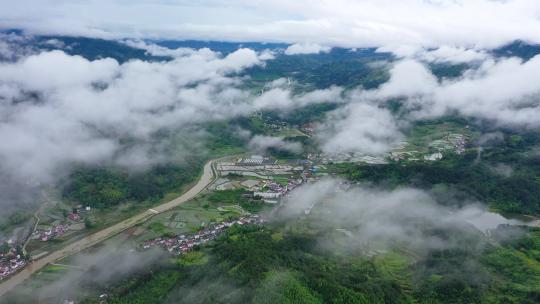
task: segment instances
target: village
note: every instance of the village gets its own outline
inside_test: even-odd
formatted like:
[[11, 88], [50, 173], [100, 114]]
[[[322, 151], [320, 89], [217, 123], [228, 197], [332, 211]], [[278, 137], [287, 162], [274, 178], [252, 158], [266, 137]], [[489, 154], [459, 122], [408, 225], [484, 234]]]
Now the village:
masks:
[[[288, 172], [285, 178], [281, 173], [278, 177], [266, 174], [277, 166], [276, 161], [266, 157], [254, 155], [249, 157], [237, 159], [235, 162], [227, 161], [217, 164], [218, 177], [209, 191], [224, 191], [238, 189], [243, 189], [246, 193], [244, 197], [252, 202], [261, 201], [271, 206], [274, 213], [290, 196], [291, 191], [303, 184], [314, 182], [325, 174], [315, 174], [318, 168], [310, 161], [294, 161], [295, 165], [279, 165], [278, 170]], [[161, 236], [142, 241], [139, 246], [139, 250], [148, 250], [154, 247], [159, 247], [174, 255], [181, 255], [215, 239], [229, 228], [235, 225], [262, 225], [272, 213], [250, 214], [214, 222], [208, 224], [202, 223], [198, 231], [194, 233], [183, 233], [170, 237]], [[335, 191], [339, 192], [344, 191], [352, 185], [348, 182], [340, 181]], [[314, 205], [304, 210], [305, 215], [309, 215]], [[257, 178], [262, 175], [266, 178]], [[217, 208], [224, 211], [223, 207]], [[302, 166], [296, 165], [301, 162]]]
[[89, 207], [76, 206], [70, 211], [63, 209], [61, 214], [47, 213], [48, 221], [46, 222], [39, 222], [36, 227], [30, 238], [31, 241], [47, 242], [83, 229], [88, 225], [84, 223], [87, 222], [88, 212], [92, 209]]
[[16, 272], [21, 269], [25, 266], [27, 262], [25, 258], [20, 249], [14, 246], [13, 242], [7, 242], [3, 243], [0, 247], [0, 280], [5, 278]]
[[251, 216], [241, 217], [236, 220], [226, 221], [207, 226], [196, 233], [191, 235], [180, 235], [170, 238], [163, 238], [161, 237], [146, 241], [140, 246], [144, 251], [155, 246], [158, 246], [175, 255], [180, 255], [190, 251], [196, 247], [206, 243], [216, 238], [226, 230], [234, 225], [261, 224], [265, 221], [260, 215], [249, 215]]
[[[281, 201], [288, 193], [308, 180], [311, 175], [309, 162], [296, 162], [292, 164], [277, 164], [276, 160], [257, 155], [247, 157], [238, 159], [234, 161], [226, 161], [216, 164], [218, 177], [208, 191], [213, 192], [228, 191], [242, 188], [244, 192], [243, 199], [254, 203], [261, 202], [273, 207], [278, 206]], [[156, 246], [164, 249], [172, 254], [178, 255], [189, 251], [196, 247], [212, 240], [234, 225], [261, 224], [266, 221], [262, 214], [251, 213], [244, 210], [238, 205], [215, 207], [218, 211], [226, 213], [232, 210], [239, 211], [240, 216], [233, 216], [220, 220], [213, 220], [208, 223], [201, 222], [198, 231], [194, 233], [181, 233], [171, 237], [165, 237], [161, 236], [142, 241], [139, 248], [145, 250]], [[209, 210], [203, 209], [201, 214]], [[169, 219], [176, 216], [172, 215]]]
[[[423, 152], [411, 149], [405, 141], [387, 155], [371, 156], [358, 153], [306, 153], [305, 159], [279, 160], [264, 155], [251, 155], [240, 158], [234, 158], [219, 162], [215, 166], [218, 176], [208, 190], [218, 191], [241, 189], [245, 191], [244, 196], [252, 202], [259, 202], [277, 207], [285, 196], [292, 190], [307, 182], [312, 182], [322, 176], [327, 175], [326, 165], [336, 163], [353, 163], [384, 164], [390, 161], [435, 161], [441, 159], [444, 153], [451, 152], [462, 155], [469, 140], [469, 135], [457, 133], [446, 133], [443, 137], [429, 141]], [[80, 233], [86, 228], [91, 211], [90, 207], [78, 206], [71, 209], [67, 206], [60, 206], [56, 201], [56, 207], [42, 212], [41, 218], [25, 244], [30, 248], [28, 256], [38, 257], [47, 253], [46, 248], [42, 245], [58, 239], [70, 238], [72, 234]], [[159, 245], [172, 252], [180, 253], [211, 240], [233, 224], [252, 223], [261, 223], [262, 219], [238, 206], [220, 206], [216, 209], [221, 213], [235, 211], [240, 218], [235, 220], [223, 219], [217, 222], [206, 221], [211, 224], [201, 223], [201, 230], [194, 234], [181, 233], [171, 238], [156, 237], [143, 242], [143, 247]], [[24, 255], [16, 254], [15, 244], [7, 245], [10, 249], [0, 256], [0, 280], [22, 268], [26, 263]], [[180, 228], [186, 223], [174, 222]], [[310, 125], [304, 131], [310, 131], [314, 127]]]
[[[440, 137], [427, 141], [424, 148], [417, 151], [404, 141], [397, 148], [385, 155], [379, 156], [372, 156], [359, 153], [306, 153], [304, 159], [281, 160], [262, 155], [251, 155], [223, 160], [215, 165], [217, 177], [207, 191], [242, 190], [246, 199], [253, 204], [262, 203], [273, 209], [279, 206], [288, 193], [303, 184], [313, 182], [319, 178], [328, 174], [328, 164], [348, 163], [384, 164], [390, 161], [435, 161], [441, 159], [444, 153], [450, 152], [460, 154], [464, 152], [470, 135], [450, 132]], [[197, 246], [211, 241], [232, 225], [259, 224], [264, 222], [261, 216], [237, 205], [218, 206], [215, 210], [219, 214], [229, 214], [224, 218], [213, 220], [209, 217], [199, 223], [198, 231], [194, 233], [177, 229], [171, 231], [174, 237], [154, 236], [141, 242], [143, 250], [157, 245], [174, 254], [181, 254]], [[78, 206], [70, 209], [66, 206], [60, 206], [56, 201], [56, 207], [42, 212], [41, 221], [37, 223], [26, 244], [30, 248], [28, 256], [37, 257], [46, 254], [48, 250], [46, 244], [52, 241], [68, 238], [84, 231], [91, 213], [90, 207]], [[0, 256], [0, 280], [16, 272], [26, 264], [26, 256], [17, 253], [15, 244], [7, 245], [9, 249]], [[187, 224], [182, 220], [175, 220], [165, 223], [167, 227], [181, 228]], [[196, 211], [192, 210], [196, 218], [200, 217]], [[311, 207], [304, 211], [309, 215]], [[211, 212], [208, 208], [203, 212]], [[310, 132], [311, 125], [306, 130]]]
[[31, 248], [39, 248], [39, 244], [33, 242], [46, 243], [66, 235], [85, 228], [82, 215], [82, 208], [73, 208], [72, 212], [64, 211], [65, 217], [53, 215], [50, 221], [46, 219], [47, 223], [40, 223], [40, 221], [35, 222], [33, 231], [30, 229], [29, 236], [26, 240], [4, 240], [0, 246], [0, 280], [1, 280], [13, 274], [24, 267], [29, 259], [36, 259], [47, 253], [46, 251], [36, 254], [30, 254], [26, 249], [35, 250]]

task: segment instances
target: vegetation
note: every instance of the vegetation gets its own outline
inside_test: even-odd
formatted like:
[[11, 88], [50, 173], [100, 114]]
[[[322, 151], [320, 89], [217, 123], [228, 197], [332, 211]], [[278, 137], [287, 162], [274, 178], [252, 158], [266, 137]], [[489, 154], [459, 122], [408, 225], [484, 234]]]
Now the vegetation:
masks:
[[163, 303], [164, 299], [181, 278], [181, 273], [173, 270], [163, 270], [148, 276], [144, 276], [143, 279], [137, 280], [134, 284], [130, 284], [129, 288], [123, 289], [124, 293], [113, 297], [106, 303], [117, 304], [127, 303], [132, 304], [140, 304]]
[[36, 39], [32, 43], [48, 50], [57, 49], [57, 45], [52, 45], [46, 42], [52, 39], [59, 41], [65, 46], [62, 50], [71, 55], [79, 55], [89, 60], [97, 60], [103, 58], [113, 58], [121, 63], [134, 59], [149, 60], [159, 60], [159, 61], [173, 59], [168, 57], [160, 57], [147, 54], [145, 50], [131, 47], [119, 41], [92, 38], [60, 36], [41, 36], [33, 38]]
[[[135, 285], [132, 279], [114, 290], [131, 290], [125, 294], [115, 294], [113, 303], [161, 303], [165, 302], [184, 303], [536, 303], [540, 295], [539, 275], [540, 267], [540, 230], [533, 230], [511, 242], [502, 241], [500, 245], [488, 245], [480, 251], [454, 249], [434, 250], [411, 265], [411, 258], [397, 252], [391, 252], [371, 258], [345, 255], [326, 254], [318, 250], [316, 237], [303, 234], [277, 232], [273, 229], [252, 227], [233, 227], [227, 234], [215, 242], [210, 248], [182, 257], [172, 266], [139, 279]], [[502, 227], [497, 234], [503, 236], [508, 228]]]
[[373, 61], [383, 61], [392, 59], [391, 55], [387, 53], [378, 53], [373, 49], [363, 49], [352, 51], [348, 49], [339, 48], [335, 48], [327, 53], [312, 54], [291, 56], [285, 55], [281, 55], [274, 59], [267, 62], [265, 67], [253, 67], [245, 72], [252, 78], [251, 86], [266, 82], [283, 77], [289, 77], [301, 83], [311, 87], [322, 88], [326, 88], [335, 85], [350, 87], [361, 85], [367, 88], [372, 88], [376, 87], [387, 80], [388, 76], [383, 64], [381, 67], [374, 67]]
[[201, 162], [179, 165], [163, 165], [157, 166], [145, 172], [130, 174], [123, 170], [105, 167], [96, 168], [90, 167], [84, 167], [76, 170], [71, 174], [69, 185], [65, 188], [63, 193], [66, 198], [73, 200], [92, 207], [102, 208], [114, 206], [127, 200], [136, 201], [144, 201], [148, 200], [155, 201], [163, 197], [166, 193], [171, 192], [192, 181], [196, 178], [201, 166]]
[[9, 216], [3, 217], [0, 221], [0, 231], [7, 231], [15, 226], [20, 225], [24, 223], [31, 218], [31, 213], [19, 210], [18, 210], [12, 212]]
[[[340, 169], [350, 180], [363, 181], [391, 187], [402, 185], [407, 185], [427, 189], [442, 185], [458, 191], [478, 200], [489, 203], [492, 207], [503, 212], [513, 213], [540, 214], [540, 161], [534, 154], [530, 156], [526, 153], [540, 141], [538, 135], [532, 134], [518, 135], [507, 134], [503, 141], [494, 146], [486, 147], [480, 152], [476, 150], [470, 150], [462, 155], [446, 154], [442, 160], [435, 162], [395, 162], [385, 165], [342, 165]], [[511, 174], [503, 174], [496, 169], [502, 164], [511, 168]]]
[[245, 210], [252, 213], [256, 213], [261, 211], [264, 207], [264, 203], [260, 201], [255, 201], [245, 198], [246, 191], [242, 189], [236, 189], [234, 190], [228, 190], [216, 191], [209, 194], [207, 198], [210, 203], [217, 204], [236, 204], [241, 206]]

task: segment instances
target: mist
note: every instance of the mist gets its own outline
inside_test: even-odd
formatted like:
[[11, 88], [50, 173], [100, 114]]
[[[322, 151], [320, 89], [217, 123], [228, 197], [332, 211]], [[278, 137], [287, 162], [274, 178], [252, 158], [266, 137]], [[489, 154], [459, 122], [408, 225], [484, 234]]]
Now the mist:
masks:
[[[336, 246], [344, 246], [349, 250], [359, 250], [365, 254], [373, 250], [386, 250], [397, 247], [402, 247], [424, 254], [432, 250], [459, 248], [468, 248], [480, 250], [485, 242], [484, 234], [502, 224], [523, 224], [522, 222], [509, 220], [497, 214], [488, 211], [485, 206], [478, 202], [470, 202], [461, 206], [440, 205], [432, 194], [422, 190], [411, 188], [401, 188], [389, 190], [360, 185], [351, 185], [342, 180], [329, 178], [305, 185], [292, 192], [278, 212], [277, 221], [306, 220], [308, 226], [323, 234], [320, 238], [321, 246], [331, 252], [336, 250]], [[342, 243], [336, 243], [339, 238], [345, 238]]]
[[[65, 300], [78, 300], [81, 295], [94, 298], [103, 293], [107, 294], [109, 287], [135, 275], [145, 275], [152, 269], [165, 265], [168, 261], [166, 253], [160, 250], [136, 251], [127, 243], [116, 244], [108, 243], [107, 244], [89, 249], [74, 256], [67, 257], [55, 262], [61, 270], [52, 271], [52, 275], [56, 275], [57, 279], [49, 281], [44, 285], [24, 285], [18, 290], [8, 296], [5, 300], [20, 303], [27, 301], [37, 301], [41, 303], [61, 303]], [[43, 273], [37, 275], [48, 275], [45, 268]]]

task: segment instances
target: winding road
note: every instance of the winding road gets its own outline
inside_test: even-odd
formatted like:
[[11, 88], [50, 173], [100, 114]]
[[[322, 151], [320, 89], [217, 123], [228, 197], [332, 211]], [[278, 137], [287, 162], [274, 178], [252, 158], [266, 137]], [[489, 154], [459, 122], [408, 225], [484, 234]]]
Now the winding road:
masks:
[[82, 239], [69, 244], [63, 248], [48, 254], [38, 259], [28, 263], [22, 270], [0, 283], [0, 297], [2, 296], [31, 276], [31, 275], [47, 265], [67, 256], [72, 255], [103, 241], [137, 224], [145, 221], [155, 215], [172, 209], [193, 198], [210, 185], [214, 180], [217, 175], [213, 164], [220, 159], [216, 159], [210, 161], [205, 164], [202, 175], [197, 183], [185, 193], [175, 199], [150, 209], [118, 223], [89, 235]]

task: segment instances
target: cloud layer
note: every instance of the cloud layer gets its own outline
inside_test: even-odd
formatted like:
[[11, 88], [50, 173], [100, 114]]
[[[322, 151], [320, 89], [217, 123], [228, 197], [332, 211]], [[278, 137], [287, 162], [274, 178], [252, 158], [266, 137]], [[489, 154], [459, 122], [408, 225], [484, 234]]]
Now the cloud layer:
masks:
[[360, 152], [371, 155], [379, 155], [389, 151], [397, 145], [403, 138], [396, 121], [389, 110], [377, 106], [371, 103], [362, 101], [356, 102], [353, 96], [353, 101], [341, 108], [330, 113], [326, 120], [319, 129], [318, 137], [322, 144], [322, 150], [328, 153], [345, 152]]
[[[33, 183], [48, 181], [64, 166], [74, 163], [96, 163], [111, 162], [131, 168], [164, 161], [164, 156], [158, 152], [164, 149], [163, 143], [155, 142], [157, 131], [174, 129], [188, 137], [191, 147], [196, 147], [203, 133], [198, 125], [213, 121], [224, 120], [242, 115], [248, 115], [260, 110], [273, 110], [284, 111], [314, 103], [341, 100], [342, 88], [334, 87], [295, 95], [285, 80], [280, 79], [268, 85], [265, 92], [259, 96], [252, 95], [250, 91], [240, 88], [244, 80], [238, 73], [252, 66], [263, 65], [269, 54], [263, 52], [259, 54], [249, 49], [239, 49], [224, 57], [208, 49], [180, 49], [172, 50], [144, 44], [140, 46], [152, 52], [173, 57], [172, 61], [154, 62], [134, 60], [121, 64], [110, 58], [91, 61], [79, 56], [68, 55], [61, 51], [49, 51], [27, 56], [15, 62], [0, 64], [0, 137], [5, 144], [0, 147], [1, 167], [3, 172]], [[282, 142], [271, 138], [253, 138], [252, 147], [259, 150], [278, 145], [285, 149], [299, 151], [299, 146]]]
[[[278, 219], [289, 219], [306, 218], [312, 223], [307, 225], [322, 232], [340, 231], [348, 237], [346, 246], [352, 249], [371, 250], [370, 246], [403, 246], [410, 249], [423, 250], [452, 248], [458, 246], [474, 247], [481, 244], [474, 243], [481, 232], [498, 227], [498, 225], [512, 223], [500, 215], [489, 212], [479, 204], [470, 204], [460, 208], [443, 207], [437, 204], [433, 197], [421, 190], [410, 188], [404, 188], [388, 191], [360, 186], [346, 187], [341, 180], [331, 179], [324, 179], [312, 184], [307, 184], [293, 191], [278, 214]], [[332, 241], [321, 238], [322, 243], [330, 242], [335, 245]], [[310, 210], [308, 216], [305, 210]]]
[[252, 110], [247, 104], [248, 94], [235, 87], [240, 81], [232, 75], [245, 68], [262, 63], [254, 51], [241, 49], [223, 58], [211, 51], [204, 49], [168, 62], [155, 62], [131, 61], [122, 65], [112, 59], [90, 61], [78, 56], [70, 56], [60, 51], [45, 52], [30, 56], [18, 62], [0, 65], [0, 136], [4, 143], [0, 148], [3, 169], [31, 180], [44, 180], [60, 164], [72, 162], [95, 162], [111, 159], [120, 148], [120, 140], [127, 139], [145, 142], [151, 139], [153, 134], [160, 129], [192, 125], [202, 122], [230, 117]]
[[525, 62], [518, 58], [492, 59], [487, 59], [477, 68], [472, 68], [467, 71], [458, 79], [438, 81], [425, 65], [415, 60], [405, 60], [397, 63], [391, 71], [391, 79], [377, 90], [366, 93], [365, 98], [384, 99], [405, 98], [405, 105], [414, 112], [410, 115], [414, 118], [428, 118], [437, 117], [457, 112], [463, 115], [493, 121], [503, 125], [535, 128], [539, 127], [540, 105], [538, 99], [540, 92], [540, 87], [533, 80], [540, 72], [540, 55]]
[[130, 37], [251, 41], [269, 41], [351, 47], [382, 46], [414, 46], [437, 47], [443, 45], [467, 47], [492, 47], [518, 39], [540, 43], [540, 3], [535, 0], [511, 0], [503, 1], [481, 0], [405, 0], [401, 1], [385, 0], [353, 0], [293, 1], [279, 0], [270, 2], [241, 0], [223, 1], [206, 0], [202, 1], [154, 1], [138, 0], [126, 2], [121, 0], [65, 1], [60, 5], [55, 1], [20, 0], [16, 2], [3, 0], [0, 4], [0, 26], [7, 28], [24, 28], [39, 33], [51, 33], [119, 38]]

